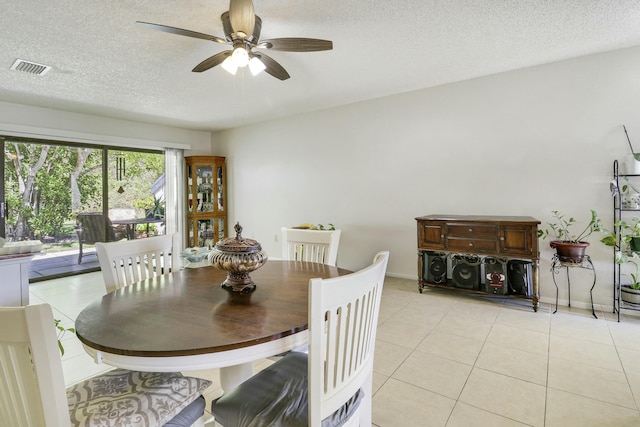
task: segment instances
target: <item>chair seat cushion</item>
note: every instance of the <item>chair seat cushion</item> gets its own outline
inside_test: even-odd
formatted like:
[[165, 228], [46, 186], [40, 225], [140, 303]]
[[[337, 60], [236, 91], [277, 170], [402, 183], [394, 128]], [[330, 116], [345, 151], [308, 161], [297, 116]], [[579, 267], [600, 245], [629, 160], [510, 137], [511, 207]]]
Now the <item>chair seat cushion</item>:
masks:
[[[281, 359], [263, 370], [220, 398], [212, 402], [212, 412], [217, 423], [227, 427], [265, 427], [269, 426], [290, 427], [308, 427], [308, 355], [300, 352], [289, 352]], [[323, 427], [338, 427], [343, 425], [357, 409], [363, 396], [363, 390], [359, 391], [344, 405], [321, 422]]]
[[201, 395], [170, 420], [162, 427], [190, 427], [195, 424], [197, 420], [203, 416], [206, 405], [205, 397]]
[[168, 422], [198, 398], [211, 382], [201, 378], [186, 377], [179, 373], [151, 373], [116, 369], [106, 373], [67, 387], [67, 399], [72, 426], [94, 427], [113, 426], [132, 427], [161, 426]]

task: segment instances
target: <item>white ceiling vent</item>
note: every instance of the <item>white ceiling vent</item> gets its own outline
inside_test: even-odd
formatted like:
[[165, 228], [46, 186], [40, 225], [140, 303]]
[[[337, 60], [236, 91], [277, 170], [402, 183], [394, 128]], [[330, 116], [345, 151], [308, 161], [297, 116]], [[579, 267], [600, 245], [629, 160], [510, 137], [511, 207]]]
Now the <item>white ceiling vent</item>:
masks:
[[12, 70], [16, 70], [24, 72], [31, 74], [40, 75], [44, 75], [53, 67], [45, 65], [23, 60], [18, 58], [11, 67]]

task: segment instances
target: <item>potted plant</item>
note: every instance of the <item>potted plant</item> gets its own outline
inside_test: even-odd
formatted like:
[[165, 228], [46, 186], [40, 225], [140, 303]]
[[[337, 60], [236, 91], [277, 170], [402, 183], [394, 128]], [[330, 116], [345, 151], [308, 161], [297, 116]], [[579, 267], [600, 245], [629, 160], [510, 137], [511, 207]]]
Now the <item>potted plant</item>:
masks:
[[639, 266], [640, 256], [638, 251], [640, 251], [640, 218], [634, 216], [630, 223], [621, 220], [615, 223], [616, 228], [620, 229], [619, 244], [615, 232], [612, 232], [600, 240], [604, 245], [615, 247], [615, 263], [620, 265], [627, 264], [633, 264], [635, 272], [624, 276], [631, 277], [631, 283], [620, 285], [621, 299], [626, 302], [633, 304], [640, 304], [640, 281]]
[[[622, 220], [616, 222], [614, 226], [620, 230], [620, 246], [627, 245], [630, 251], [640, 251], [640, 217], [632, 217], [630, 223]], [[612, 246], [613, 247], [618, 246], [617, 238], [615, 232], [612, 232], [600, 240], [601, 242], [608, 246]]]
[[336, 230], [334, 224], [330, 223], [326, 226], [323, 224], [318, 224], [316, 225], [308, 223], [303, 223], [301, 224], [296, 226], [290, 227], [293, 229], [304, 229], [313, 230], [328, 231], [332, 231]]
[[626, 156], [625, 165], [627, 170], [627, 174], [633, 174], [635, 175], [640, 174], [640, 153], [635, 152], [632, 145], [625, 125], [623, 127], [631, 152], [631, 154]]
[[640, 257], [637, 252], [630, 252], [616, 251], [615, 258], [615, 262], [621, 265], [626, 263], [634, 266], [635, 273], [623, 274], [631, 278], [631, 282], [628, 284], [623, 284], [620, 286], [621, 298], [625, 302], [633, 304], [640, 304], [640, 278], [639, 265]]
[[[635, 186], [630, 183], [622, 184], [621, 193], [621, 207], [625, 209], [640, 209], [640, 191]], [[627, 179], [625, 176], [625, 180]]]
[[555, 249], [559, 260], [563, 263], [571, 263], [578, 264], [582, 262], [584, 258], [586, 249], [589, 244], [586, 240], [592, 233], [605, 231], [602, 227], [601, 222], [595, 210], [591, 210], [591, 219], [584, 229], [579, 232], [574, 232], [572, 227], [575, 226], [577, 221], [572, 217], [566, 218], [563, 214], [558, 211], [552, 211], [554, 221], [547, 223], [549, 227], [538, 231], [538, 238], [544, 238], [551, 237], [550, 246]]
[[164, 217], [164, 204], [162, 200], [157, 198], [154, 195], [153, 200], [151, 207], [147, 209], [146, 214], [147, 218], [152, 219], [158, 219], [156, 218], [163, 219]]

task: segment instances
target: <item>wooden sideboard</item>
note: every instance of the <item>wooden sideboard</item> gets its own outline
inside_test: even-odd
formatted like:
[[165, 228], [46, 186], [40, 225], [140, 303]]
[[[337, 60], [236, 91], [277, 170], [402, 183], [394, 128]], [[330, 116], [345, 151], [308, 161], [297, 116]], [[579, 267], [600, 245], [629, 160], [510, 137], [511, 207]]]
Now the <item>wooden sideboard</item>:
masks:
[[467, 215], [428, 215], [417, 218], [418, 270], [420, 289], [429, 284], [424, 278], [423, 251], [434, 251], [452, 254], [468, 254], [480, 256], [488, 256], [531, 261], [532, 298], [534, 311], [538, 311], [539, 287], [538, 280], [539, 258], [538, 239], [537, 234], [540, 221], [532, 217], [524, 216], [489, 216]]

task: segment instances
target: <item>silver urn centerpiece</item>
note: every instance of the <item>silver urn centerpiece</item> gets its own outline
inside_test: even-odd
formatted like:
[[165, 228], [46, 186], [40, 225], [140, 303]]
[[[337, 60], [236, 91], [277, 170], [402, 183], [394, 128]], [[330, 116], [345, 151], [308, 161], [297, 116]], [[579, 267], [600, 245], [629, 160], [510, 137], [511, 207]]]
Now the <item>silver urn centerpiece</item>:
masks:
[[226, 238], [219, 241], [212, 250], [209, 255], [209, 260], [210, 264], [217, 268], [228, 272], [226, 280], [222, 283], [222, 287], [229, 291], [237, 293], [249, 293], [254, 291], [256, 286], [249, 274], [264, 265], [268, 259], [267, 253], [263, 252], [260, 243], [252, 239], [247, 239], [242, 237], [242, 227], [238, 222], [234, 228], [236, 232], [236, 238]]

